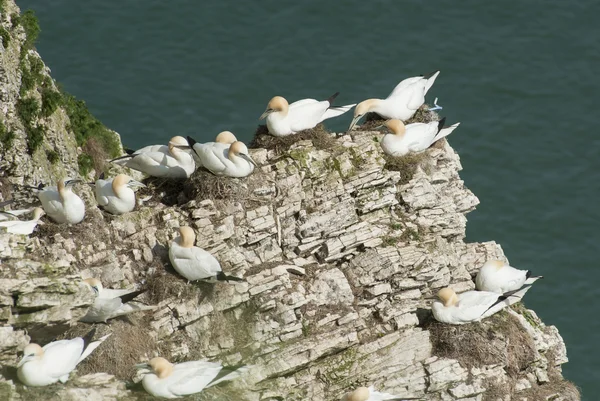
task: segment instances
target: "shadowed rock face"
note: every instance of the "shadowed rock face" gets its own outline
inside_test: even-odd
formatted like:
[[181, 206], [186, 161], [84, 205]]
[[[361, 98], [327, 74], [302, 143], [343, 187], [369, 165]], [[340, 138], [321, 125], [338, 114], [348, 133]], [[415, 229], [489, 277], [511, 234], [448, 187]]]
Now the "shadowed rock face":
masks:
[[[429, 299], [439, 288], [450, 285], [458, 292], [475, 288], [471, 277], [488, 258], [505, 259], [501, 247], [495, 243], [465, 243], [466, 216], [479, 202], [459, 178], [459, 157], [444, 140], [419, 156], [398, 162], [384, 158], [379, 145], [380, 133], [364, 131], [319, 148], [305, 138], [282, 151], [254, 149], [249, 152], [261, 168], [245, 180], [221, 178], [203, 184], [204, 193], [185, 188], [200, 178], [176, 185], [152, 181], [152, 199], [125, 216], [107, 216], [94, 208], [90, 191], [82, 186], [75, 189], [85, 197], [89, 210], [83, 223], [72, 227], [57, 226], [48, 221], [30, 238], [0, 233], [0, 361], [4, 380], [13, 379], [18, 353], [31, 340], [43, 344], [57, 337], [84, 334], [90, 326], [77, 322], [93, 301], [93, 293], [79, 283], [82, 277], [100, 277], [105, 287], [129, 287], [140, 284], [149, 290], [138, 299], [158, 304], [157, 309], [108, 326], [98, 326], [98, 334], [115, 333], [78, 368], [77, 377], [47, 393], [34, 393], [47, 399], [79, 399], [85, 396], [106, 399], [144, 399], [144, 393], [125, 389], [129, 366], [160, 354], [175, 362], [209, 357], [230, 364], [250, 364], [254, 367], [240, 380], [206, 390], [201, 399], [335, 401], [355, 386], [370, 385], [394, 394], [437, 400], [470, 399], [514, 399], [556, 396], [564, 400], [578, 399], [577, 391], [562, 379], [559, 366], [567, 361], [565, 346], [555, 327], [544, 325], [533, 312], [520, 306], [477, 324], [450, 330], [431, 322]], [[0, 21], [12, 39], [0, 56], [0, 118], [17, 132], [11, 149], [3, 149], [2, 178], [16, 185], [18, 203], [25, 203], [19, 183], [33, 184], [57, 175], [54, 167], [27, 154], [25, 134], [15, 112], [21, 74], [17, 60], [24, 35], [19, 27], [12, 29], [8, 16], [17, 10], [12, 0], [7, 1]], [[196, 245], [210, 251], [220, 262], [225, 273], [245, 278], [243, 283], [189, 284], [168, 266], [168, 245], [181, 225], [193, 226], [197, 235]], [[67, 133], [68, 118], [60, 108], [41, 123], [54, 127], [44, 141], [75, 142]], [[77, 170], [77, 149], [67, 146], [61, 150], [62, 169], [73, 175]], [[34, 394], [8, 381], [0, 381], [0, 394]], [[456, 353], [463, 343], [478, 347], [478, 352]], [[145, 341], [136, 341], [133, 326], [145, 333]], [[127, 353], [118, 343], [127, 343], [133, 352]], [[160, 201], [168, 196], [170, 206]]]

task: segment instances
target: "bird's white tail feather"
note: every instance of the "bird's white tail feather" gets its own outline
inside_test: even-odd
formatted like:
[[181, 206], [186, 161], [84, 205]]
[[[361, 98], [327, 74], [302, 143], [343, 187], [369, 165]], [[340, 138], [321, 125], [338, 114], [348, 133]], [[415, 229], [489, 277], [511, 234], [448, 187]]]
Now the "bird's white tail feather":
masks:
[[91, 342], [87, 348], [84, 351], [77, 362], [77, 364], [78, 364], [88, 356], [104, 341], [113, 333], [106, 335], [95, 341]]
[[239, 377], [244, 373], [249, 370], [251, 366], [247, 365], [248, 366], [244, 366], [240, 367], [234, 371], [210, 383], [205, 387], [207, 388], [213, 386], [223, 381], [228, 381], [233, 380]]
[[440, 72], [441, 71], [438, 71], [428, 79], [425, 88], [425, 94], [426, 94], [434, 83], [436, 79]]
[[123, 304], [119, 309], [117, 313], [114, 317], [120, 316], [135, 312], [155, 309], [157, 307], [156, 305], [152, 305], [150, 306], [141, 304], [134, 302], [128, 302], [130, 303]]
[[322, 118], [321, 121], [341, 115], [347, 112], [355, 106], [357, 104], [350, 104], [352, 105], [339, 106], [331, 107], [327, 109]]
[[437, 141], [440, 139], [445, 137], [454, 131], [460, 124], [461, 123], [456, 123], [451, 126], [441, 129], [435, 137], [433, 142]]
[[537, 276], [535, 277], [531, 277], [526, 280], [524, 284], [525, 285], [534, 283], [535, 281], [543, 277], [541, 276]]

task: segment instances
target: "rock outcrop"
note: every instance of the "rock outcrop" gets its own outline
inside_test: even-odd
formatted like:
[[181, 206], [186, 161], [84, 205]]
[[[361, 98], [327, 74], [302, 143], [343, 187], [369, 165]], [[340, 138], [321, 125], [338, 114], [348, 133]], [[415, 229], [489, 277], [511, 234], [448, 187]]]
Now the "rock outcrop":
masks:
[[[458, 327], [441, 325], [430, 318], [431, 298], [440, 287], [451, 285], [457, 292], [472, 289], [474, 272], [489, 258], [505, 258], [498, 243], [465, 243], [466, 216], [479, 202], [460, 179], [460, 158], [444, 140], [420, 155], [399, 160], [386, 160], [379, 146], [380, 133], [359, 130], [353, 134], [319, 141], [301, 140], [284, 150], [251, 149], [251, 154], [261, 167], [247, 179], [215, 178], [201, 171], [184, 184], [150, 180], [152, 198], [127, 215], [115, 217], [98, 211], [88, 188], [76, 188], [85, 198], [88, 209], [85, 221], [75, 226], [59, 226], [47, 221], [31, 238], [0, 233], [0, 398], [10, 400], [49, 399], [132, 400], [148, 398], [135, 381], [134, 364], [160, 354], [175, 361], [209, 358], [228, 364], [250, 364], [253, 368], [241, 379], [206, 390], [196, 399], [217, 400], [338, 400], [346, 391], [360, 385], [373, 385], [389, 393], [432, 400], [579, 400], [577, 389], [561, 377], [560, 366], [567, 361], [565, 344], [554, 326], [545, 326], [532, 311], [519, 304], [480, 323]], [[34, 198], [24, 186], [82, 173], [80, 153], [87, 151], [79, 145], [63, 103], [46, 116], [39, 109], [34, 121], [22, 122], [18, 104], [25, 97], [35, 97], [56, 86], [42, 62], [40, 82], [23, 91], [23, 69], [40, 56], [32, 49], [22, 50], [27, 41], [26, 29], [17, 22], [19, 12], [12, 0], [1, 1], [0, 88], [0, 119], [6, 135], [2, 136], [0, 167], [1, 200], [12, 196], [22, 204]], [[67, 384], [40, 389], [25, 389], [15, 377], [17, 354], [30, 340], [43, 344], [54, 339], [82, 334], [92, 327], [78, 321], [93, 301], [93, 294], [79, 282], [92, 275], [101, 279], [105, 287], [146, 287], [145, 301], [159, 306], [154, 310], [98, 326], [98, 334], [113, 333], [78, 369]], [[225, 272], [244, 278], [242, 283], [189, 284], [169, 267], [167, 247], [181, 225], [191, 225], [197, 232], [197, 245], [213, 253]], [[32, 127], [44, 131], [40, 146], [28, 147]]]

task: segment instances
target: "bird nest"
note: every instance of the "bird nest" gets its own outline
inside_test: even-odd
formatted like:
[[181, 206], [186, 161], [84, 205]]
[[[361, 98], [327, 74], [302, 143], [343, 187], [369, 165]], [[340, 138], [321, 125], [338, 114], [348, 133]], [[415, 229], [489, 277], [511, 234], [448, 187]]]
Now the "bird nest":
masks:
[[304, 130], [292, 135], [278, 137], [270, 135], [266, 125], [259, 125], [256, 131], [255, 136], [250, 143], [249, 148], [261, 148], [269, 150], [274, 150], [277, 155], [285, 152], [294, 144], [303, 140], [311, 140], [315, 148], [320, 149], [329, 149], [335, 146], [337, 142], [335, 136], [325, 129], [324, 125], [320, 123], [312, 129]]
[[[439, 115], [434, 111], [429, 110], [430, 106], [424, 103], [415, 113], [412, 117], [404, 122], [405, 125], [416, 123], [427, 123], [439, 120]], [[388, 120], [373, 112], [370, 112], [365, 115], [363, 124], [355, 126], [354, 130], [359, 131], [373, 131]]]

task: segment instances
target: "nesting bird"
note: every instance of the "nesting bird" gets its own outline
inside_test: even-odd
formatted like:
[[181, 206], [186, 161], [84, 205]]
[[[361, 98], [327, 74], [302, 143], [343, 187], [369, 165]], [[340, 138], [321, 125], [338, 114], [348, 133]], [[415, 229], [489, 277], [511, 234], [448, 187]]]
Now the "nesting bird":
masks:
[[497, 260], [489, 260], [481, 268], [476, 277], [476, 288], [481, 291], [488, 291], [502, 294], [511, 291], [518, 290], [527, 284], [531, 284], [543, 276], [532, 276], [531, 271], [520, 270], [513, 267], [504, 262]]
[[76, 224], [82, 221], [85, 216], [85, 205], [82, 199], [72, 191], [72, 187], [77, 183], [82, 181], [74, 178], [73, 180], [62, 180], [58, 181], [57, 187], [41, 187], [37, 195], [41, 202], [44, 210], [51, 219], [58, 223]]
[[160, 145], [154, 145], [148, 146], [130, 154], [111, 160], [111, 162], [130, 168], [137, 170], [154, 177], [179, 178], [188, 178], [194, 171], [196, 166], [193, 157], [189, 152], [184, 150], [188, 145], [187, 141], [182, 136], [176, 136], [171, 138], [168, 146]]
[[198, 247], [194, 246], [195, 240], [195, 234], [192, 228], [187, 226], [182, 226], [180, 229], [180, 236], [170, 243], [169, 256], [172, 266], [178, 273], [189, 281], [209, 279], [224, 281], [244, 281], [237, 277], [224, 274], [217, 259], [208, 252]]
[[280, 96], [273, 97], [269, 102], [265, 111], [260, 117], [260, 119], [266, 118], [266, 122], [269, 133], [275, 136], [285, 136], [294, 134], [300, 131], [313, 128], [318, 124], [324, 120], [339, 116], [350, 110], [355, 104], [343, 106], [333, 106], [332, 103], [339, 94], [339, 91], [326, 100], [320, 101], [313, 99], [304, 99], [288, 104], [287, 100]]
[[390, 400], [397, 401], [415, 399], [417, 398], [410, 398], [402, 397], [386, 393], [383, 393], [375, 391], [373, 386], [368, 387], [359, 387], [353, 391], [346, 394], [341, 398], [341, 401], [381, 401]]
[[412, 152], [420, 152], [425, 150], [438, 140], [450, 134], [458, 127], [460, 122], [448, 127], [444, 127], [445, 117], [440, 120], [428, 123], [414, 123], [405, 126], [403, 122], [396, 119], [388, 120], [384, 125], [393, 132], [385, 135], [380, 144], [384, 152], [391, 156], [403, 156]]
[[30, 220], [20, 220], [0, 221], [0, 227], [4, 227], [8, 233], [20, 234], [24, 235], [28, 235], [32, 233], [38, 224], [45, 224], [39, 219], [45, 214], [42, 208], [37, 207], [32, 210], [33, 218]]
[[434, 318], [439, 321], [445, 323], [459, 325], [479, 321], [496, 313], [508, 306], [520, 301], [530, 287], [526, 286], [516, 291], [508, 292], [501, 295], [493, 292], [483, 291], [468, 291], [457, 295], [450, 287], [441, 289], [438, 293], [439, 301], [435, 301], [432, 306], [432, 310]]
[[90, 278], [83, 281], [87, 286], [95, 292], [96, 298], [93, 305], [91, 306], [86, 314], [80, 321], [88, 323], [101, 322], [106, 323], [109, 319], [135, 312], [154, 309], [156, 306], [149, 306], [136, 302], [130, 302], [139, 295], [146, 291], [142, 290], [134, 290], [126, 289], [122, 290], [112, 289], [107, 289], [103, 288], [102, 283], [97, 278]]
[[222, 131], [216, 137], [215, 142], [197, 143], [188, 136], [188, 142], [194, 142], [192, 149], [193, 153], [196, 157], [196, 161], [199, 166], [204, 166], [205, 162], [208, 170], [213, 169], [219, 170], [221, 168], [222, 164], [221, 160], [227, 158], [227, 152], [230, 146], [238, 140], [233, 133], [229, 131]]
[[189, 144], [196, 154], [202, 166], [215, 175], [222, 176], [241, 178], [248, 176], [253, 172], [256, 165], [253, 159], [249, 156], [247, 146], [242, 142], [236, 141], [227, 146], [217, 146], [210, 148], [207, 147], [188, 136], [187, 139]]
[[133, 188], [146, 187], [143, 183], [139, 182], [124, 174], [120, 174], [115, 177], [107, 180], [101, 178], [95, 181], [95, 197], [99, 206], [110, 213], [116, 215], [127, 213], [133, 210], [136, 204], [136, 196]]
[[105, 340], [110, 336], [110, 334], [103, 337], [96, 341], [92, 341], [95, 332], [94, 328], [90, 332], [83, 337], [79, 337], [69, 340], [63, 340], [52, 342], [41, 347], [37, 344], [31, 343], [25, 347], [23, 357], [18, 364], [17, 374], [20, 381], [28, 386], [46, 386], [60, 381], [64, 383], [68, 380], [70, 372], [74, 370], [78, 364], [88, 356]]
[[435, 72], [427, 75], [408, 78], [402, 81], [397, 85], [386, 99], [368, 99], [358, 104], [355, 109], [353, 119], [348, 130], [352, 130], [361, 118], [366, 114], [370, 112], [376, 113], [382, 117], [388, 119], [397, 119], [405, 121], [411, 118], [424, 103], [426, 94], [434, 83], [440, 71]]
[[198, 393], [221, 382], [235, 379], [248, 370], [248, 367], [235, 367], [231, 368], [223, 367], [220, 363], [204, 361], [193, 361], [174, 364], [161, 357], [156, 357], [145, 363], [136, 365], [136, 368], [147, 370], [143, 374], [142, 384], [145, 390], [150, 394], [156, 397], [161, 397], [171, 399]]

